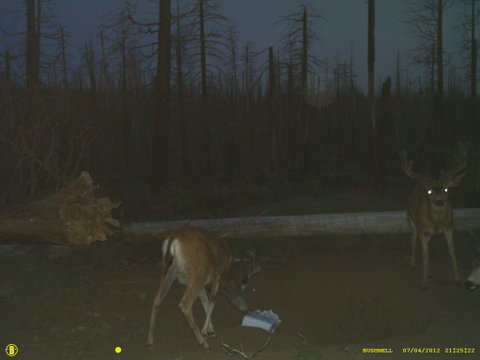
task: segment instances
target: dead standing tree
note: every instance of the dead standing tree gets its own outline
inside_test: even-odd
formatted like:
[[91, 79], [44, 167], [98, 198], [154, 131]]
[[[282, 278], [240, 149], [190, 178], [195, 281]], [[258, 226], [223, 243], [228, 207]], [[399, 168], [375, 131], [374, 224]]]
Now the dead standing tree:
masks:
[[[477, 74], [478, 58], [478, 44], [476, 32], [477, 24], [479, 20], [479, 10], [476, 6], [479, 0], [463, 0], [463, 12], [459, 21], [459, 27], [461, 28], [462, 36], [459, 45], [460, 52], [464, 62], [468, 70], [466, 76], [470, 83], [470, 122], [468, 125], [468, 130], [470, 134], [470, 141], [474, 151], [478, 151], [480, 145], [478, 141], [480, 132], [480, 127], [477, 116], [478, 111], [477, 98], [477, 84], [478, 78]], [[477, 193], [480, 192], [480, 163], [475, 165], [476, 181], [475, 189]]]
[[[116, 141], [119, 169], [126, 180], [131, 179], [133, 173], [134, 163], [138, 142], [136, 136], [136, 128], [142, 122], [136, 119], [141, 117], [135, 109], [139, 102], [137, 97], [142, 86], [142, 72], [148, 69], [153, 63], [152, 59], [157, 58], [157, 68], [158, 66], [158, 30], [159, 26], [157, 21], [149, 23], [141, 22], [135, 18], [136, 9], [130, 2], [126, 2], [112, 13], [107, 24], [103, 24], [103, 28], [99, 33], [99, 37], [101, 56], [101, 76], [107, 108], [110, 109], [110, 98], [115, 99], [115, 91], [110, 95], [112, 85], [115, 79], [118, 81], [121, 103], [121, 115], [113, 118], [114, 126], [113, 130], [116, 134], [118, 140]], [[109, 113], [113, 113], [116, 109], [112, 107]]]
[[25, 124], [28, 125], [36, 121], [38, 115], [41, 111], [38, 101], [38, 94], [41, 83], [41, 70], [49, 69], [61, 58], [56, 54], [50, 54], [48, 49], [57, 47], [62, 40], [62, 28], [55, 25], [55, 17], [50, 5], [51, 0], [26, 0], [26, 51], [25, 55], [27, 94], [27, 104]]
[[200, 80], [200, 99], [201, 111], [199, 127], [199, 131], [201, 138], [199, 142], [202, 146], [202, 151], [199, 152], [202, 156], [199, 162], [202, 166], [200, 173], [204, 177], [208, 178], [214, 175], [213, 163], [212, 161], [218, 142], [211, 119], [209, 104], [209, 86], [212, 82], [210, 79], [214, 69], [219, 69], [219, 65], [223, 65], [224, 52], [227, 48], [226, 40], [223, 34], [227, 33], [228, 19], [222, 15], [220, 7], [215, 0], [197, 0], [192, 10], [187, 15], [187, 21], [190, 27], [189, 32], [191, 37], [188, 42], [187, 48], [189, 48], [188, 55], [190, 58], [190, 65], [192, 68], [192, 75], [196, 81]]
[[392, 151], [392, 147], [388, 144], [392, 142], [393, 132], [391, 128], [391, 78], [387, 76], [387, 79], [383, 82], [379, 110], [379, 114], [375, 130], [376, 144], [376, 157], [377, 165], [376, 169], [377, 171], [375, 181], [375, 189], [379, 194], [383, 195], [385, 191], [385, 185], [386, 187], [388, 165], [391, 159]]
[[[171, 115], [171, 46], [172, 40], [171, 21], [172, 17], [171, 10], [171, 0], [158, 0], [158, 16], [156, 20], [151, 22], [138, 21], [135, 17], [136, 7], [129, 2], [125, 1], [124, 13], [119, 20], [125, 19], [139, 28], [138, 33], [149, 36], [144, 36], [146, 41], [133, 47], [137, 49], [148, 48], [154, 48], [157, 59], [156, 64], [156, 74], [154, 82], [154, 93], [156, 113], [153, 126], [152, 141], [150, 183], [151, 190], [158, 189], [168, 178], [167, 170], [169, 166], [168, 161], [169, 138]], [[152, 40], [151, 36], [157, 37]]]
[[176, 15], [175, 18], [176, 30], [174, 38], [175, 48], [176, 81], [177, 87], [177, 96], [179, 117], [180, 147], [181, 155], [180, 153], [181, 171], [182, 177], [184, 178], [188, 175], [187, 138], [187, 134], [185, 100], [185, 89], [184, 70], [185, 40], [182, 28], [182, 17], [180, 13], [180, 7], [177, 1]]
[[311, 144], [310, 120], [307, 111], [308, 108], [306, 99], [309, 93], [309, 89], [307, 80], [309, 75], [314, 72], [314, 67], [318, 68], [321, 64], [320, 60], [311, 53], [312, 44], [319, 39], [316, 32], [317, 26], [314, 20], [322, 18], [314, 12], [314, 8], [301, 5], [296, 13], [280, 17], [282, 18], [276, 23], [286, 23], [287, 31], [284, 37], [285, 48], [290, 58], [288, 61], [295, 67], [299, 66], [300, 70], [298, 74], [300, 90], [302, 94], [298, 106], [298, 117], [300, 121], [300, 126], [296, 128], [296, 133], [291, 135], [297, 137], [300, 145], [295, 145], [296, 141], [293, 142], [293, 148], [290, 149], [294, 158], [297, 158], [297, 152], [301, 153], [301, 168], [307, 172], [311, 166]]
[[413, 50], [413, 61], [421, 65], [425, 65], [430, 74], [431, 91], [434, 95], [433, 100], [433, 111], [427, 122], [428, 126], [426, 127], [428, 130], [424, 136], [431, 155], [429, 161], [429, 165], [438, 168], [442, 167], [441, 161], [443, 161], [438, 154], [440, 149], [445, 148], [448, 143], [450, 134], [450, 125], [444, 115], [444, 99], [443, 92], [444, 88], [443, 73], [444, 64], [443, 29], [443, 19], [445, 11], [453, 4], [453, 0], [409, 0], [407, 11], [409, 18], [409, 22], [412, 26], [416, 44]]
[[27, 88], [30, 89], [39, 85], [40, 81], [39, 77], [40, 69], [40, 36], [41, 28], [40, 24], [41, 12], [41, 0], [27, 0], [26, 3], [27, 30], [26, 37], [27, 48], [26, 53], [26, 66]]
[[159, 13], [159, 20], [157, 64], [156, 94], [157, 100], [157, 117], [154, 121], [151, 178], [151, 189], [157, 189], [163, 183], [167, 173], [168, 139], [170, 116], [170, 96], [171, 43], [171, 0], [160, 0]]
[[[368, 116], [371, 129], [371, 138], [372, 160], [374, 178], [374, 182], [377, 183], [380, 176], [380, 174], [377, 148], [378, 138], [376, 122], [375, 95], [375, 17], [375, 0], [368, 0], [368, 31], [367, 35], [368, 43], [368, 53], [367, 57], [368, 63]], [[378, 191], [378, 184], [376, 184], [374, 189]]]
[[278, 131], [279, 125], [277, 120], [277, 116], [276, 107], [278, 106], [277, 99], [277, 68], [276, 61], [274, 55], [273, 47], [269, 47], [268, 50], [268, 96], [269, 118], [270, 137], [269, 141], [270, 147], [270, 171], [273, 173], [278, 171]]

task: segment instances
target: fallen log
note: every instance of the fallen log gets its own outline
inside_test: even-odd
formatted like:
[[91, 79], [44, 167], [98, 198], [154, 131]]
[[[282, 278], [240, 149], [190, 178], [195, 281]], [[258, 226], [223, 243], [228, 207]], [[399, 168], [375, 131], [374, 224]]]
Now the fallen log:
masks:
[[[397, 233], [406, 233], [410, 230], [406, 220], [405, 211], [392, 211], [388, 212], [366, 212], [335, 214], [324, 214], [281, 216], [270, 216], [247, 218], [235, 218], [188, 220], [152, 222], [136, 222], [124, 227], [124, 242], [138, 242], [140, 238], [156, 237], [161, 238], [175, 228], [189, 224], [202, 227], [216, 232], [227, 238], [293, 237], [329, 235], [392, 234]], [[460, 230], [474, 230], [480, 228], [480, 208], [475, 208], [454, 209], [455, 229]]]
[[93, 242], [106, 240], [108, 236], [113, 234], [109, 227], [120, 228], [120, 223], [111, 216], [111, 210], [118, 207], [119, 203], [113, 203], [107, 198], [96, 199], [94, 192], [97, 188], [87, 172], [83, 172], [79, 178], [49, 197], [22, 205], [5, 209], [0, 214], [0, 242], [12, 242], [11, 237], [28, 237], [30, 242], [49, 242], [64, 245], [87, 245]]

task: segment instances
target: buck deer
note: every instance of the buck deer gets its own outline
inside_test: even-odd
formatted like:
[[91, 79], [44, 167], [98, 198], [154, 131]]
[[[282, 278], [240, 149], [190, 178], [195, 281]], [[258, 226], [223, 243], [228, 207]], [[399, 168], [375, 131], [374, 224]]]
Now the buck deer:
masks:
[[422, 278], [422, 289], [428, 288], [427, 276], [430, 277], [429, 260], [429, 253], [428, 244], [431, 237], [443, 233], [446, 239], [453, 267], [454, 277], [458, 285], [460, 282], [460, 277], [456, 259], [455, 250], [453, 240], [453, 211], [448, 196], [449, 188], [459, 185], [465, 174], [465, 169], [467, 161], [468, 148], [466, 144], [458, 143], [458, 152], [455, 158], [456, 165], [447, 172], [442, 172], [438, 179], [433, 179], [427, 175], [422, 175], [413, 171], [412, 170], [413, 161], [407, 159], [407, 152], [403, 150], [400, 154], [402, 168], [405, 174], [418, 182], [408, 198], [407, 205], [407, 219], [412, 229], [411, 242], [412, 247], [411, 254], [411, 268], [415, 269], [415, 252], [417, 237], [421, 242], [422, 252], [423, 271]]
[[[154, 299], [150, 320], [147, 344], [152, 346], [157, 313], [161, 304], [173, 283], [176, 279], [187, 287], [180, 302], [179, 306], [200, 345], [205, 349], [210, 349], [206, 337], [215, 335], [211, 317], [215, 304], [216, 296], [219, 291], [224, 293], [229, 301], [241, 312], [247, 312], [247, 305], [244, 295], [244, 291], [251, 276], [260, 271], [260, 267], [255, 265], [255, 260], [252, 253], [251, 266], [247, 275], [241, 281], [234, 275], [238, 275], [238, 269], [233, 267], [233, 260], [231, 251], [227, 243], [220, 238], [198, 227], [186, 226], [171, 233], [163, 242], [162, 249], [163, 270], [160, 287]], [[193, 316], [192, 307], [198, 296], [205, 311], [206, 318], [201, 333]]]

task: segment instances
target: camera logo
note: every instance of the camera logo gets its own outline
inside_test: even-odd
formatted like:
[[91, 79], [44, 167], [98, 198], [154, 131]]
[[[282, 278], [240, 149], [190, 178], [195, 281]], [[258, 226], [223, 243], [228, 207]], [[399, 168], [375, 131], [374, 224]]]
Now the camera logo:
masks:
[[8, 344], [5, 348], [5, 352], [7, 356], [12, 357], [16, 356], [17, 355], [19, 350], [17, 345], [13, 344]]

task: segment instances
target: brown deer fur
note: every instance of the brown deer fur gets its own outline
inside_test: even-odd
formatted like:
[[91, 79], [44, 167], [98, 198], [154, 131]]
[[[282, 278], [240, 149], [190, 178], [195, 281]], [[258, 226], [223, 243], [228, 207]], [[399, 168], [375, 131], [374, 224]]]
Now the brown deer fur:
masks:
[[415, 252], [417, 239], [419, 239], [422, 247], [422, 261], [423, 265], [422, 282], [422, 288], [426, 289], [428, 285], [427, 279], [430, 275], [429, 260], [429, 251], [428, 247], [431, 237], [443, 233], [446, 239], [453, 267], [454, 277], [458, 285], [460, 282], [460, 277], [455, 252], [453, 240], [453, 213], [451, 204], [448, 195], [449, 188], [459, 185], [465, 174], [465, 169], [467, 160], [468, 148], [465, 144], [460, 143], [458, 146], [458, 153], [456, 157], [456, 165], [448, 172], [442, 172], [442, 175], [437, 179], [433, 179], [426, 175], [421, 175], [412, 171], [413, 162], [408, 160], [406, 151], [399, 154], [402, 160], [402, 168], [406, 175], [418, 181], [417, 184], [409, 196], [407, 203], [407, 219], [412, 229], [411, 242], [412, 246], [411, 255], [411, 264], [412, 270], [415, 266]]
[[[233, 305], [242, 312], [247, 312], [247, 305], [243, 293], [250, 276], [259, 271], [252, 258], [252, 266], [247, 276], [239, 283], [233, 273], [233, 257], [229, 246], [224, 240], [198, 227], [186, 226], [171, 233], [164, 241], [162, 247], [163, 270], [160, 287], [153, 302], [153, 306], [151, 314], [147, 344], [153, 346], [153, 337], [157, 313], [161, 304], [173, 283], [176, 279], [187, 287], [179, 304], [180, 308], [200, 345], [206, 349], [210, 349], [206, 337], [216, 335], [212, 324], [211, 317], [215, 304], [216, 296], [219, 291], [224, 293]], [[192, 314], [192, 306], [197, 297], [200, 299], [205, 311], [206, 318], [201, 332]]]

